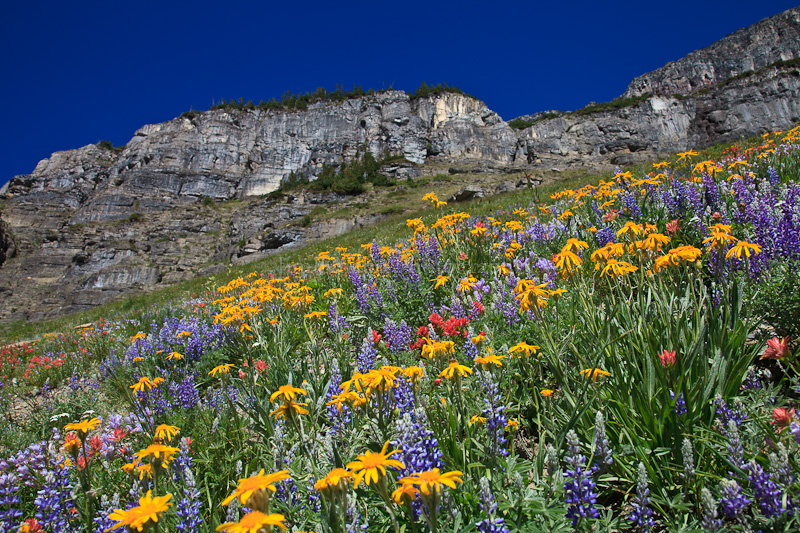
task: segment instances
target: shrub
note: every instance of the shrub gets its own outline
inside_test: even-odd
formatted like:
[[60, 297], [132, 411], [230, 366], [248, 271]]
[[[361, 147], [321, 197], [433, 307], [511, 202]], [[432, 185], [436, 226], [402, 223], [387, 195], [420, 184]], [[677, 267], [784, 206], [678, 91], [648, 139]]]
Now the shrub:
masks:
[[618, 98], [609, 102], [591, 103], [583, 108], [574, 112], [576, 114], [581, 116], [596, 113], [631, 107], [636, 105], [652, 97], [652, 93], [646, 93], [639, 96], [628, 98]]
[[446, 84], [438, 84], [435, 86], [428, 86], [424, 80], [417, 90], [409, 93], [409, 97], [412, 101], [419, 98], [441, 95], [447, 93], [459, 94], [471, 97], [470, 93], [466, 93], [459, 88], [454, 86], [449, 86]]
[[348, 164], [343, 163], [338, 173], [333, 165], [325, 165], [317, 180], [310, 185], [313, 190], [329, 190], [341, 194], [350, 195], [364, 193], [367, 183], [383, 187], [394, 185], [396, 181], [378, 172], [384, 161], [377, 161], [370, 152], [366, 151], [363, 156], [355, 159]]
[[119, 152], [125, 149], [126, 145], [114, 146], [112, 142], [108, 140], [101, 140], [95, 145], [102, 149], [111, 151], [115, 152]]
[[508, 124], [511, 128], [520, 130], [525, 129], [533, 125], [535, 122], [526, 120], [523, 119], [518, 118], [511, 120]]

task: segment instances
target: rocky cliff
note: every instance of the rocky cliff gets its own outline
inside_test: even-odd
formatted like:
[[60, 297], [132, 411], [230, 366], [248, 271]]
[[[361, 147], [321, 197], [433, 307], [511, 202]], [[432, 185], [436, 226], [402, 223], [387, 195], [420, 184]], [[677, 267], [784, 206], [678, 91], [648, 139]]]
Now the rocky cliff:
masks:
[[645, 94], [653, 94], [662, 96], [687, 95], [696, 90], [712, 86], [747, 72], [756, 71], [780, 61], [785, 61], [800, 57], [800, 8], [793, 8], [733, 33], [707, 47], [689, 54], [680, 60], [669, 63], [663, 67], [633, 79], [623, 97], [633, 97]]
[[367, 150], [379, 157], [386, 153], [405, 158], [383, 170], [398, 177], [438, 172], [454, 164], [454, 172], [466, 168], [533, 172], [551, 167], [621, 165], [652, 159], [657, 155], [763, 133], [800, 121], [800, 73], [797, 67], [800, 9], [792, 9], [731, 35], [713, 45], [633, 81], [623, 100], [568, 113], [544, 113], [523, 117], [523, 129], [513, 129], [481, 101], [462, 94], [446, 93], [417, 99], [397, 90], [335, 102], [318, 102], [305, 111], [226, 109], [187, 113], [171, 121], [142, 127], [124, 148], [93, 146], [57, 153], [39, 163], [32, 174], [14, 177], [2, 193], [2, 224], [0, 228], [0, 290], [4, 295], [0, 319], [34, 318], [80, 310], [134, 291], [168, 284], [313, 238], [338, 233], [374, 221], [375, 213], [311, 223], [310, 214], [332, 202], [354, 204], [354, 200], [327, 193], [296, 193], [280, 198], [268, 197], [291, 172], [314, 180], [325, 164], [340, 164]]
[[789, 64], [768, 67], [695, 92], [687, 96], [651, 96], [638, 99], [624, 107], [566, 113], [556, 118], [538, 121], [520, 132], [520, 142], [524, 144], [523, 151], [529, 159], [580, 165], [605, 160], [613, 164], [626, 165], [652, 159], [656, 154], [681, 151], [752, 136], [800, 122], [800, 72], [797, 65]]

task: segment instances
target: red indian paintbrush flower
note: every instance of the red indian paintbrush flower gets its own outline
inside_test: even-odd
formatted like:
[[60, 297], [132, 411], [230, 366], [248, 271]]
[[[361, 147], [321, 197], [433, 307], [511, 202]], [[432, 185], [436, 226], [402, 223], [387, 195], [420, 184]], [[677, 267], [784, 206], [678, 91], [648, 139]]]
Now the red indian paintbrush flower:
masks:
[[772, 415], [772, 423], [780, 428], [780, 430], [790, 425], [794, 419], [795, 408], [788, 409], [786, 408], [774, 408]]
[[677, 219], [669, 222], [666, 226], [666, 231], [667, 235], [671, 236], [675, 234], [678, 230], [679, 228], [679, 224]]
[[661, 360], [662, 366], [668, 368], [674, 365], [676, 360], [676, 351], [669, 351], [665, 349], [659, 356]]
[[781, 360], [790, 355], [791, 355], [788, 344], [789, 338], [785, 336], [782, 340], [777, 337], [775, 337], [767, 341], [768, 346], [762, 356], [762, 358], [769, 358]]

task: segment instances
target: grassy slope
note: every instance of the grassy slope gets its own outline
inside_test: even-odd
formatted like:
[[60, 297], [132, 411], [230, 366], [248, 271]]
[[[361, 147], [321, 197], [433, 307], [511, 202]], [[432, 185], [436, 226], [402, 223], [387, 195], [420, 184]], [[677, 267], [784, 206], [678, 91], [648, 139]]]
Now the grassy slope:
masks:
[[[467, 175], [456, 177], [426, 177], [421, 187], [407, 189], [402, 195], [391, 192], [379, 195], [384, 199], [370, 198], [372, 205], [382, 205], [388, 202], [393, 206], [413, 210], [389, 216], [371, 226], [288, 250], [249, 264], [234, 266], [224, 272], [208, 277], [199, 277], [167, 287], [135, 295], [83, 312], [38, 322], [18, 321], [0, 326], [0, 343], [32, 340], [47, 332], [60, 331], [102, 318], [117, 317], [133, 310], [146, 308], [164, 301], [183, 299], [192, 294], [197, 294], [212, 290], [236, 277], [244, 276], [251, 272], [281, 272], [293, 264], [312, 265], [314, 256], [321, 251], [341, 246], [354, 250], [362, 244], [376, 239], [381, 242], [393, 242], [409, 235], [404, 220], [434, 215], [433, 208], [418, 209], [425, 204], [419, 200], [428, 191], [434, 191], [442, 198], [446, 198], [461, 187]], [[507, 193], [448, 206], [477, 216], [511, 206], [549, 200], [550, 194], [563, 189], [597, 182], [610, 177], [611, 173], [590, 173], [584, 170], [572, 170], [550, 177], [553, 181], [548, 181], [532, 190], [522, 189]], [[348, 217], [354, 214], [352, 207], [331, 208], [324, 214], [324, 218]], [[729, 143], [712, 146], [700, 153], [700, 157], [707, 159], [718, 156]], [[514, 176], [506, 175], [496, 180], [514, 179]], [[380, 212], [380, 208], [368, 211]]]

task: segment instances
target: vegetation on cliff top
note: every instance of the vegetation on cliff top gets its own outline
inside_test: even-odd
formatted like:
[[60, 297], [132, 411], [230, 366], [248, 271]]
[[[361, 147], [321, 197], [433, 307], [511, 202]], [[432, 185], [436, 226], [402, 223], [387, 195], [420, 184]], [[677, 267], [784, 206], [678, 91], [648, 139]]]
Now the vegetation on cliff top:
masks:
[[[352, 90], [346, 91], [342, 86], [336, 85], [334, 90], [330, 91], [324, 87], [319, 87], [315, 91], [295, 94], [288, 90], [278, 99], [261, 100], [257, 104], [251, 100], [246, 100], [242, 97], [235, 99], [222, 99], [211, 107], [210, 110], [225, 109], [243, 110], [248, 109], [296, 111], [306, 111], [310, 105], [317, 103], [340, 102], [350, 99], [379, 94], [393, 90], [391, 86], [387, 89], [376, 90], [371, 88], [365, 91], [360, 85], [355, 85]], [[434, 86], [429, 86], [423, 81], [419, 88], [415, 91], [408, 93], [410, 100], [450, 93], [472, 96], [457, 87], [441, 84]], [[201, 111], [191, 110], [185, 112], [180, 116], [190, 118], [197, 115]]]

